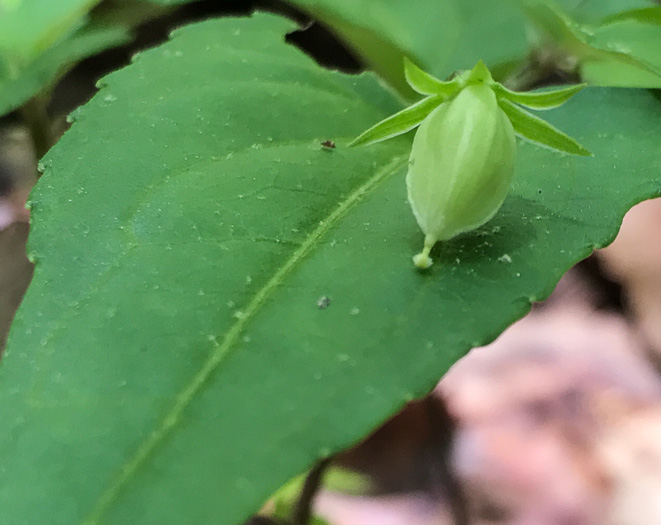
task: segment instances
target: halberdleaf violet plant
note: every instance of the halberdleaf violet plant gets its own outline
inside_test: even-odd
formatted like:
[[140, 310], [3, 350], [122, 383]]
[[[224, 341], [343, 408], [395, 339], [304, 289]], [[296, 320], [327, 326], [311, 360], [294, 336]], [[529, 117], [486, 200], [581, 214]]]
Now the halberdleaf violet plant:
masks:
[[431, 267], [430, 251], [435, 244], [476, 228], [490, 220], [501, 207], [509, 191], [514, 171], [517, 136], [562, 153], [591, 157], [590, 152], [570, 137], [520, 106], [541, 110], [558, 107], [583, 88], [584, 84], [541, 92], [515, 92], [494, 81], [486, 65], [481, 61], [473, 68], [448, 81], [442, 81], [430, 75], [405, 59], [405, 76], [410, 86], [426, 98], [367, 129], [352, 142], [351, 146], [373, 144], [405, 133], [419, 126], [413, 141], [406, 181], [409, 201], [417, 221], [425, 235], [423, 250], [412, 258], [414, 263], [420, 269]]

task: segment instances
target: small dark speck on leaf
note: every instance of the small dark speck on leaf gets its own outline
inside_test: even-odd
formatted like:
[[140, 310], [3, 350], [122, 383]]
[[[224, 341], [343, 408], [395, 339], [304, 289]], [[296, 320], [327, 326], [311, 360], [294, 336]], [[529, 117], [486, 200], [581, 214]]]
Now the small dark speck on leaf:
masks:
[[326, 140], [320, 144], [326, 150], [331, 150], [336, 148], [335, 142], [331, 140]]
[[326, 296], [321, 296], [317, 301], [317, 305], [319, 309], [325, 309], [330, 305], [331, 301], [330, 297]]

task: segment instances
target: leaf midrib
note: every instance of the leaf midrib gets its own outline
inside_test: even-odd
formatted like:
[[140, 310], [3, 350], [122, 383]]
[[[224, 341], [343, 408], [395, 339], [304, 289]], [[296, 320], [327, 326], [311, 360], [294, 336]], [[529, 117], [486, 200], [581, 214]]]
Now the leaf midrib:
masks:
[[[42, 343], [41, 348], [45, 350], [56, 337], [65, 330], [68, 325], [65, 321], [75, 316], [77, 311], [94, 297], [94, 292], [99, 289], [101, 284], [108, 281], [121, 266], [121, 262], [143, 243], [137, 239], [134, 231], [130, 228], [141, 205], [168, 180], [190, 173], [192, 169], [180, 169], [182, 166], [174, 166], [166, 176], [162, 177], [153, 185], [144, 189], [142, 193], [121, 215], [121, 222], [126, 226], [121, 231], [127, 240], [124, 244], [125, 248], [117, 257], [116, 261], [108, 266], [90, 282], [86, 288], [78, 288], [79, 294], [74, 301], [79, 305], [77, 310], [69, 309], [57, 319], [58, 325], [54, 326]], [[304, 139], [275, 143], [260, 143], [260, 150], [286, 148], [315, 143], [314, 140]], [[206, 159], [192, 165], [200, 169], [209, 165], [215, 165], [228, 159], [222, 157], [215, 160]], [[232, 152], [232, 159], [255, 150], [253, 145]], [[43, 254], [37, 251], [32, 251], [31, 254], [39, 261]], [[336, 140], [343, 140], [347, 142], [353, 137], [337, 137]], [[41, 272], [41, 266], [38, 262], [34, 272]], [[223, 243], [233, 239], [218, 239]], [[251, 239], [251, 242], [258, 241], [261, 239]], [[303, 247], [304, 242], [296, 244]], [[155, 246], [159, 243], [149, 243]], [[186, 243], [177, 243], [182, 246]]]
[[378, 171], [337, 205], [326, 218], [322, 220], [293, 254], [255, 294], [242, 315], [226, 333], [221, 343], [217, 343], [211, 354], [199, 371], [177, 397], [172, 407], [162, 420], [159, 428], [152, 432], [129, 461], [123, 465], [117, 478], [100, 497], [96, 506], [84, 521], [86, 525], [98, 524], [101, 517], [118, 497], [124, 487], [170, 433], [175, 429], [183, 412], [206, 383], [209, 378], [223, 360], [246, 326], [255, 316], [272, 294], [286, 278], [309, 254], [317, 246], [317, 242], [333, 228], [345, 215], [367, 195], [402, 167], [408, 157], [408, 153], [393, 157], [390, 162]]

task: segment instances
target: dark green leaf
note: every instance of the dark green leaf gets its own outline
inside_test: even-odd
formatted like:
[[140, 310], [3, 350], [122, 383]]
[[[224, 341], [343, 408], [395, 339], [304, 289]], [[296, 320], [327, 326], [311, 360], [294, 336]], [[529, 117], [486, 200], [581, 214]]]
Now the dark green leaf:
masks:
[[[209, 21], [178, 31], [171, 42], [138, 56], [134, 64], [104, 79], [102, 91], [76, 115], [77, 121], [47, 157], [44, 174], [32, 196], [33, 220], [29, 254], [36, 262], [35, 277], [14, 324], [0, 373], [0, 505], [3, 523], [66, 525], [85, 523], [160, 525], [189, 523], [238, 524], [258, 509], [268, 495], [319, 458], [354, 443], [408, 401], [427, 392], [450, 365], [471, 347], [487, 343], [550, 291], [569, 266], [612, 240], [628, 207], [661, 191], [660, 133], [661, 103], [651, 92], [588, 89], [548, 115], [553, 123], [572, 133], [597, 154], [593, 159], [563, 156], [522, 143], [512, 193], [497, 216], [484, 227], [439, 246], [435, 264], [425, 275], [415, 271], [410, 259], [423, 239], [407, 204], [404, 178], [410, 142], [402, 138], [367, 148], [345, 148], [349, 138], [400, 107], [371, 76], [349, 77], [321, 70], [307, 57], [282, 42], [291, 24], [269, 15], [250, 19]], [[338, 148], [325, 152], [319, 142], [331, 138]]]

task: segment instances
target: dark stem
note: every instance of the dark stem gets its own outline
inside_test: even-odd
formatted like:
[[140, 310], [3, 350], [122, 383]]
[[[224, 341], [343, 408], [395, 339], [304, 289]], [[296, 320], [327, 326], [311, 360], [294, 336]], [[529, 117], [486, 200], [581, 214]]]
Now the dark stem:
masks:
[[33, 145], [36, 158], [41, 159], [54, 143], [54, 138], [51, 129], [51, 122], [47, 111], [48, 97], [41, 95], [36, 95], [25, 103], [21, 108], [20, 112], [30, 134]]
[[292, 525], [308, 525], [312, 514], [312, 509], [315, 497], [321, 485], [325, 473], [330, 463], [332, 458], [328, 457], [321, 460], [311, 469], [306, 478], [298, 500], [292, 513], [291, 522]]
[[524, 91], [529, 89], [539, 81], [540, 77], [540, 72], [538, 67], [530, 61], [527, 61], [526, 63], [514, 71], [504, 80], [503, 84], [510, 89], [514, 91]]
[[434, 464], [431, 474], [432, 486], [437, 490], [441, 490], [445, 493], [454, 524], [459, 525], [469, 525], [469, 518], [467, 502], [461, 485], [454, 473], [451, 463], [451, 456], [456, 424], [442, 399], [430, 393], [422, 402], [429, 419], [430, 427], [430, 443], [432, 450], [436, 451], [438, 459]]

